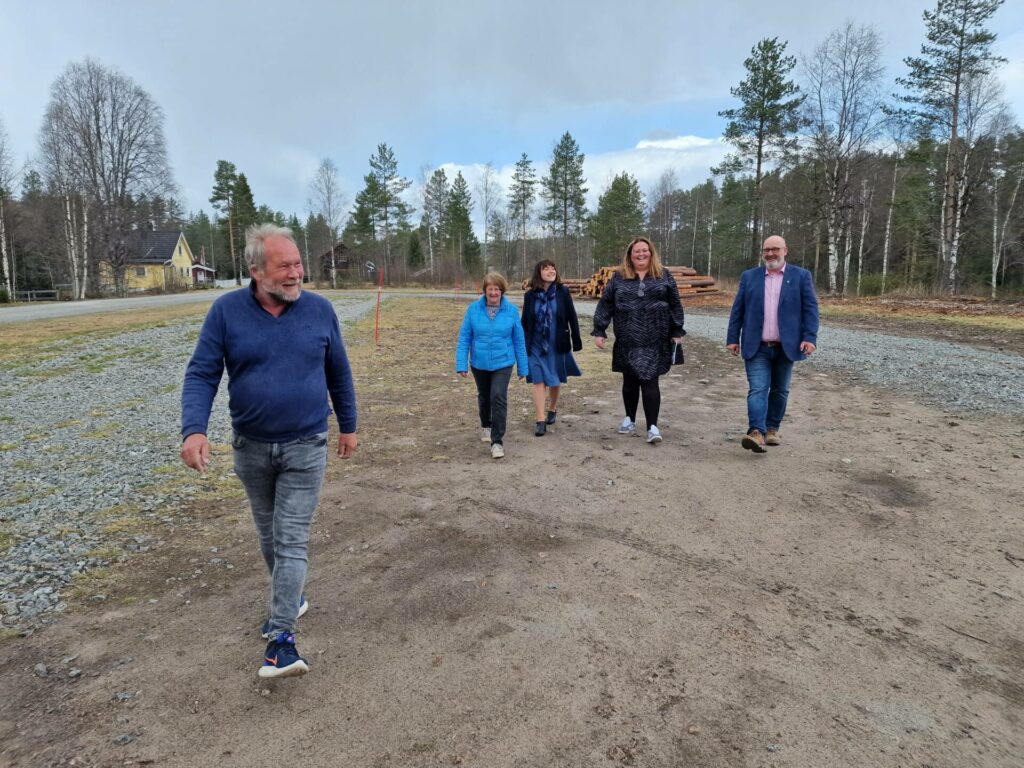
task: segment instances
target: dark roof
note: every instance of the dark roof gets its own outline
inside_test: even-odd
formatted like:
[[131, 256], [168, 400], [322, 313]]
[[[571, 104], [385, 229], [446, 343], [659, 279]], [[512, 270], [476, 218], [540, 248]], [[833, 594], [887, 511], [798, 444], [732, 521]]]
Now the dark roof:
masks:
[[175, 249], [182, 234], [180, 231], [144, 231], [137, 233], [139, 237], [138, 244], [134, 244], [132, 249], [135, 255], [131, 259], [131, 263], [164, 263], [170, 260], [175, 254]]

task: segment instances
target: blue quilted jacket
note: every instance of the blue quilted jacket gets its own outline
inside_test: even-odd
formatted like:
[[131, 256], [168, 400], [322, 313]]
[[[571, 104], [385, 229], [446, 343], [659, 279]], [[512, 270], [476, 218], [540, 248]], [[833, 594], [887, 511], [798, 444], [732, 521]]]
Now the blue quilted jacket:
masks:
[[517, 308], [503, 297], [497, 315], [493, 320], [489, 318], [486, 308], [486, 298], [482, 297], [468, 306], [459, 334], [456, 355], [456, 372], [468, 372], [470, 365], [478, 370], [494, 371], [516, 364], [518, 376], [528, 376], [529, 366], [524, 333]]

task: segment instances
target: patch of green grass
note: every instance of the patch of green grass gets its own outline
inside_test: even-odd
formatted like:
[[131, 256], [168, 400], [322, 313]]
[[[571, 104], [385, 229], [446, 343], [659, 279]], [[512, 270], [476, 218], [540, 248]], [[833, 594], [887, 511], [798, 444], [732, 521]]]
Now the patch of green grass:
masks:
[[24, 439], [27, 442], [35, 442], [46, 439], [50, 435], [47, 433], [32, 433], [25, 436]]
[[0, 552], [5, 552], [12, 547], [13, 547], [17, 540], [17, 537], [12, 533], [0, 530]]
[[174, 464], [170, 464], [153, 468], [152, 473], [158, 475], [168, 475], [179, 474], [184, 469], [184, 465]]
[[177, 384], [167, 384], [157, 389], [156, 392], [158, 394], [167, 394], [178, 391], [181, 385]]
[[15, 450], [19, 445], [12, 443], [6, 443], [4, 444], [0, 444], [0, 452], [5, 452]]
[[[14, 423], [16, 419], [12, 416], [4, 415], [0, 415], [0, 423]], [[0, 396], [4, 396], [4, 393], [0, 393]]]
[[[70, 589], [66, 592], [69, 598], [80, 601], [85, 600], [94, 595], [106, 593], [114, 582], [113, 574], [109, 568], [95, 568], [91, 570], [77, 573], [73, 577]], [[115, 551], [114, 558], [120, 553]], [[95, 550], [104, 553], [107, 550]]]
[[77, 419], [69, 419], [56, 423], [54, 426], [61, 429], [80, 425], [81, 421]]
[[115, 435], [123, 429], [123, 425], [116, 422], [112, 422], [92, 432], [83, 434], [82, 437], [88, 439], [106, 439]]
[[143, 405], [147, 402], [144, 398], [133, 398], [123, 402], [118, 405], [119, 408], [132, 408]]
[[35, 369], [22, 367], [13, 371], [14, 375], [21, 378], [48, 379], [72, 373], [74, 369], [67, 367], [59, 367], [44, 369]]

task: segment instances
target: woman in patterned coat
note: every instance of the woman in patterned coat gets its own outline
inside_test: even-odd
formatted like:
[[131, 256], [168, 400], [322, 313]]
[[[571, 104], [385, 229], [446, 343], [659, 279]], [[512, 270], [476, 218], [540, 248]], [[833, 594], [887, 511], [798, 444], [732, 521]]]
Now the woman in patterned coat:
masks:
[[658, 443], [662, 438], [657, 425], [660, 407], [659, 377], [671, 369], [674, 342], [680, 343], [684, 334], [684, 313], [675, 281], [661, 263], [654, 245], [646, 237], [637, 237], [628, 245], [620, 268], [608, 283], [595, 310], [593, 335], [598, 349], [605, 349], [608, 325], [614, 322], [615, 339], [612, 356], [612, 370], [623, 374], [622, 394], [626, 415], [618, 430], [622, 434], [634, 434], [637, 410], [641, 394], [647, 426], [647, 443]]

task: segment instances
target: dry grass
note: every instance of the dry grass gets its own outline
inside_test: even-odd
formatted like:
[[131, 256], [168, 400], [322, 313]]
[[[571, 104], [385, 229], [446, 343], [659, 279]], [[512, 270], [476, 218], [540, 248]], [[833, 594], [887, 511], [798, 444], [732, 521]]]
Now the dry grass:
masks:
[[192, 305], [150, 309], [140, 311], [100, 313], [57, 319], [5, 325], [0, 340], [0, 363], [25, 363], [24, 356], [29, 353], [35, 361], [45, 357], [47, 343], [85, 337], [100, 338], [143, 328], [158, 326], [168, 322], [189, 318], [202, 318], [208, 310], [207, 304]]

